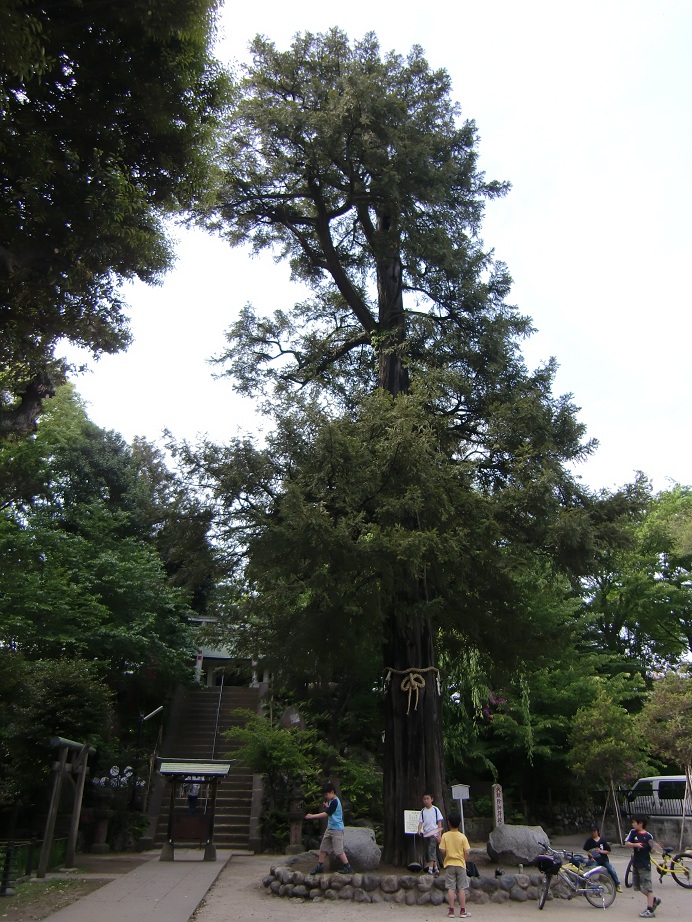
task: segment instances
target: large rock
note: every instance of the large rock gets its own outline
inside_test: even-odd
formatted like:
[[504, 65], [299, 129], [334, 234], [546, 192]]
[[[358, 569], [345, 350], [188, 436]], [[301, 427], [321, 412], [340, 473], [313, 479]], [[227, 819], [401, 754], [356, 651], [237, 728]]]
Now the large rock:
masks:
[[[372, 871], [380, 868], [381, 850], [376, 843], [374, 829], [346, 826], [344, 832], [344, 849], [351, 865], [355, 871]], [[328, 859], [332, 868], [338, 870], [341, 866], [341, 862], [330, 855]]]
[[520, 864], [529, 865], [538, 855], [543, 853], [545, 845], [550, 839], [541, 826], [531, 826], [509, 825], [504, 824], [496, 827], [490, 834], [487, 847], [488, 853], [492, 860], [499, 863], [515, 866]]

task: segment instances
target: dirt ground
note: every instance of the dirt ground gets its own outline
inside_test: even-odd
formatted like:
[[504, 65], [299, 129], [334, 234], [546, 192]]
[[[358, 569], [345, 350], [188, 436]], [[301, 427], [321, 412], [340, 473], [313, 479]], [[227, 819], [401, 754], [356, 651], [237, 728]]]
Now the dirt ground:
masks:
[[[439, 906], [404, 906], [392, 903], [361, 904], [346, 900], [325, 901], [317, 904], [308, 900], [277, 897], [266, 890], [260, 880], [279, 859], [271, 856], [234, 857], [228, 863], [192, 918], [192, 922], [243, 922], [274, 922], [278, 917], [284, 922], [392, 922], [394, 914], [400, 922], [440, 922], [447, 917], [446, 903]], [[587, 921], [596, 910], [579, 896], [569, 900], [550, 900], [537, 920], [538, 909], [536, 901], [482, 904], [467, 903], [470, 914], [482, 922], [569, 922]], [[692, 890], [685, 890], [669, 879], [660, 884], [656, 878], [654, 882], [655, 893], [663, 899], [656, 916], [659, 922], [676, 922], [692, 917]], [[644, 907], [643, 895], [625, 889], [608, 910], [608, 922], [635, 922]], [[619, 855], [612, 861], [623, 879], [628, 857]], [[486, 868], [480, 868], [482, 874], [490, 873]]]

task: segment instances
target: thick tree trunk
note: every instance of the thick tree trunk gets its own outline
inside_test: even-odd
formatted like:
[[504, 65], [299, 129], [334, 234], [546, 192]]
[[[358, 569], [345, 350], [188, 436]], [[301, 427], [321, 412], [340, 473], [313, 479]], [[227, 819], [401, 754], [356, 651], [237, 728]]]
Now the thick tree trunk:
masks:
[[[400, 604], [390, 613], [385, 626], [383, 649], [385, 675], [389, 675], [385, 692], [385, 733], [383, 774], [384, 838], [383, 861], [398, 866], [407, 866], [412, 860], [415, 837], [404, 834], [404, 811], [421, 809], [423, 793], [430, 793], [438, 806], [443, 807], [445, 790], [441, 724], [441, 703], [438, 685], [433, 633], [428, 619], [421, 614], [417, 603], [425, 597], [424, 586], [415, 580], [407, 587], [401, 587]], [[396, 220], [380, 215], [377, 228], [387, 254], [378, 261], [377, 272], [379, 318], [379, 386], [394, 396], [407, 393], [409, 388], [409, 373], [402, 360], [406, 338], [406, 321], [403, 307], [402, 272]]]
[[[380, 261], [377, 274], [379, 321], [378, 325], [379, 343], [379, 387], [395, 396], [408, 392], [409, 384], [408, 372], [402, 361], [402, 353], [406, 335], [406, 324], [403, 308], [401, 259], [398, 254]], [[381, 228], [386, 222], [380, 221]]]
[[441, 703], [435, 667], [434, 640], [428, 619], [406, 624], [393, 613], [389, 618], [383, 650], [385, 671], [392, 669], [385, 693], [384, 787], [383, 795], [384, 817], [384, 841], [383, 862], [406, 867], [412, 860], [414, 837], [404, 834], [404, 811], [421, 809], [423, 793], [430, 793], [444, 814], [444, 773], [441, 725]]

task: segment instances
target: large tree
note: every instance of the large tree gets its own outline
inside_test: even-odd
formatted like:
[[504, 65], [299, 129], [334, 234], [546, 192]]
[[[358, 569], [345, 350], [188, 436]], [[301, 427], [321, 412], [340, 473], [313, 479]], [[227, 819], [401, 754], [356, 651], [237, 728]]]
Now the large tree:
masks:
[[[477, 168], [477, 134], [472, 122], [460, 122], [446, 72], [432, 70], [417, 47], [407, 57], [381, 53], [373, 34], [351, 44], [340, 30], [324, 34], [298, 36], [286, 53], [260, 37], [252, 45], [253, 63], [246, 68], [220, 157], [223, 174], [216, 205], [200, 217], [234, 243], [250, 241], [256, 249], [274, 248], [313, 293], [306, 302], [263, 319], [248, 305], [230, 334], [223, 361], [241, 389], [255, 394], [270, 387], [275, 408], [300, 391], [304, 403], [293, 417], [298, 442], [308, 437], [321, 459], [310, 474], [308, 455], [291, 455], [289, 438], [280, 449], [284, 473], [260, 469], [269, 460], [236, 443], [231, 453], [236, 463], [244, 457], [252, 484], [263, 494], [254, 529], [270, 529], [252, 550], [266, 552], [277, 534], [272, 525], [284, 521], [300, 558], [304, 535], [294, 501], [344, 528], [330, 559], [345, 564], [343, 585], [349, 608], [380, 648], [380, 665], [390, 675], [385, 706], [385, 859], [399, 863], [407, 861], [401, 814], [428, 788], [441, 803], [444, 793], [440, 703], [436, 680], [435, 612], [453, 609], [456, 596], [460, 643], [468, 639], [491, 606], [513, 636], [511, 583], [509, 559], [526, 541], [568, 553], [563, 531], [574, 532], [573, 521], [556, 516], [557, 504], [575, 505], [578, 492], [561, 466], [588, 451], [569, 400], [551, 396], [553, 366], [527, 373], [517, 343], [531, 324], [504, 303], [511, 283], [505, 268], [484, 251], [479, 235], [484, 202], [505, 192], [505, 184], [486, 181]], [[338, 430], [319, 435], [311, 427], [308, 395], [329, 415], [347, 411], [338, 435], [362, 446], [331, 464], [326, 456]], [[329, 554], [326, 540], [312, 547], [311, 585], [340, 578], [321, 555]], [[231, 511], [247, 513], [254, 501], [251, 491], [219, 484]], [[444, 524], [442, 579], [431, 579], [437, 525]], [[353, 556], [340, 558], [344, 548], [370, 552], [371, 582]], [[403, 406], [397, 410], [364, 396], [377, 387]], [[319, 606], [312, 591], [295, 602]], [[422, 499], [429, 488], [435, 497], [428, 511]], [[474, 564], [473, 540], [484, 545]], [[456, 513], [461, 534], [448, 526]], [[413, 683], [418, 689], [414, 698], [404, 690]], [[348, 432], [349, 416], [359, 432]], [[357, 572], [366, 583], [359, 594]]]
[[130, 0], [126, 3], [104, 3], [99, 0], [60, 0], [43, 5], [17, 0], [0, 9], [0, 50], [4, 67], [0, 77], [0, 149], [3, 163], [0, 185], [0, 435], [33, 429], [44, 398], [51, 395], [63, 369], [53, 350], [62, 338], [98, 354], [123, 349], [129, 338], [119, 281], [134, 278], [155, 283], [171, 262], [172, 254], [164, 219], [200, 199], [207, 185], [210, 145], [228, 82], [209, 52], [218, 0]]

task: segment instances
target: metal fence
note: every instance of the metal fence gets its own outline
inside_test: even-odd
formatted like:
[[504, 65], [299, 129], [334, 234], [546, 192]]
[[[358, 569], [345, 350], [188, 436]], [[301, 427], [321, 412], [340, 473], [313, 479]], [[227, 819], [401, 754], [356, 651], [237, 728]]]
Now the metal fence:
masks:
[[[653, 817], [657, 816], [662, 817], [679, 818], [684, 816], [692, 819], [692, 800], [689, 796], [687, 799], [649, 794], [632, 794], [631, 789], [625, 788], [617, 788], [615, 794], [621, 815], [629, 817], [635, 814], [642, 814]], [[596, 809], [609, 815], [614, 815], [613, 800], [608, 790], [592, 792], [593, 803]]]
[[[0, 896], [4, 896], [13, 890], [17, 882], [30, 877], [37, 868], [43, 840], [36, 838], [22, 840], [6, 841], [0, 841]], [[66, 852], [67, 838], [57, 838], [53, 841], [48, 864], [50, 868], [58, 867], [64, 863]]]

